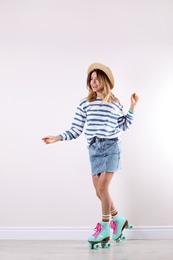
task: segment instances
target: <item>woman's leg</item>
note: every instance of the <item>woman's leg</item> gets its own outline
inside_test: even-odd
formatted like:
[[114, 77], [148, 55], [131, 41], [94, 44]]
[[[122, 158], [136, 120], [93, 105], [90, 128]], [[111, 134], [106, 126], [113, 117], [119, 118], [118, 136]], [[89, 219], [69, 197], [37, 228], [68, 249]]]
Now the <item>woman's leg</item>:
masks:
[[92, 178], [93, 182], [96, 192], [96, 194], [101, 201], [102, 209], [102, 214], [105, 215], [109, 215], [111, 210], [112, 212], [115, 208], [114, 204], [109, 194], [109, 186], [112, 179], [114, 173], [112, 172], [104, 172], [98, 175], [93, 175]]
[[[96, 232], [90, 237], [88, 241], [90, 242], [95, 241], [103, 241], [105, 238], [108, 239], [110, 238], [110, 226], [113, 231], [112, 238], [112, 239], [116, 241], [121, 241], [119, 240], [124, 239], [122, 235], [123, 229], [126, 228], [131, 229], [133, 225], [129, 225], [127, 220], [123, 216], [119, 215], [115, 208], [114, 204], [109, 194], [109, 186], [112, 179], [114, 173], [108, 172], [104, 172], [100, 174], [92, 176], [93, 183], [96, 191], [96, 194], [101, 201], [102, 209], [102, 222], [97, 224], [96, 229], [95, 227]], [[109, 224], [110, 212], [112, 216], [112, 220]], [[102, 229], [97, 225], [104, 226], [104, 228]]]

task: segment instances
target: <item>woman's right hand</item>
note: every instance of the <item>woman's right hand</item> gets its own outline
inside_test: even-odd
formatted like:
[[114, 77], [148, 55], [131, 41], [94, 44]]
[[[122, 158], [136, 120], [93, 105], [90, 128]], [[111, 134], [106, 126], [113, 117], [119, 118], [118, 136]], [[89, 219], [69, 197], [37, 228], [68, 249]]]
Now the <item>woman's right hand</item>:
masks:
[[54, 143], [58, 141], [61, 141], [62, 140], [61, 136], [46, 136], [41, 139], [47, 144], [50, 144]]

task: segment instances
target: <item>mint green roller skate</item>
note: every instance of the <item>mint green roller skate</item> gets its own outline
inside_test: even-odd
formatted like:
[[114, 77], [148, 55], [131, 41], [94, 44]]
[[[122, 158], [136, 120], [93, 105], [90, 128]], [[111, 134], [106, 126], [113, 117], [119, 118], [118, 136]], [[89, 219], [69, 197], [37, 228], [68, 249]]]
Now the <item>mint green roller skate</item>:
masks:
[[123, 232], [124, 228], [128, 229], [132, 229], [133, 227], [133, 226], [129, 224], [127, 220], [122, 216], [118, 214], [116, 217], [113, 217], [110, 223], [110, 226], [113, 230], [112, 239], [116, 241], [116, 242], [120, 242], [121, 240], [125, 240], [125, 237], [122, 232]]
[[97, 224], [94, 230], [95, 232], [88, 240], [90, 249], [98, 249], [101, 246], [99, 245], [100, 243], [102, 248], [109, 248], [110, 246], [109, 239], [110, 241], [110, 229], [109, 222], [100, 222], [102, 223], [97, 223]]

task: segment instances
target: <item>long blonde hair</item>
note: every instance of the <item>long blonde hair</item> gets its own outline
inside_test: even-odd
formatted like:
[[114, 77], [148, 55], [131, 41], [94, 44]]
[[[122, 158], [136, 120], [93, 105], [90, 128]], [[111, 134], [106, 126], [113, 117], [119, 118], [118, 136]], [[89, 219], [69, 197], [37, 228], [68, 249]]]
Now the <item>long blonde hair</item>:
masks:
[[91, 78], [91, 74], [94, 72], [96, 72], [98, 80], [100, 84], [103, 88], [102, 92], [103, 96], [103, 103], [111, 102], [113, 101], [117, 102], [117, 99], [111, 91], [111, 90], [113, 87], [109, 79], [105, 73], [102, 70], [96, 69], [92, 71], [88, 74], [87, 81], [87, 88], [89, 91], [87, 99], [88, 102], [92, 102], [96, 100], [97, 96], [96, 92], [93, 91], [90, 85]]

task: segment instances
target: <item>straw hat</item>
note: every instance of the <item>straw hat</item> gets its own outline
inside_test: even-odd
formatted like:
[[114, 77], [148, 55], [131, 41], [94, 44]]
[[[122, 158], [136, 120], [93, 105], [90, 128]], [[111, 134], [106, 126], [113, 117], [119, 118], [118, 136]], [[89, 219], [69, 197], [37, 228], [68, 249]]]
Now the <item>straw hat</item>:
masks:
[[96, 69], [98, 69], [102, 71], [106, 74], [109, 79], [111, 83], [111, 89], [113, 89], [114, 85], [114, 78], [112, 73], [110, 69], [106, 66], [100, 63], [94, 63], [90, 65], [87, 72], [87, 75], [91, 74], [89, 73]]

